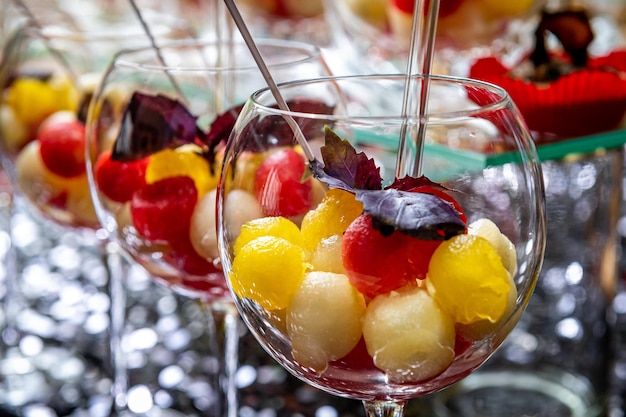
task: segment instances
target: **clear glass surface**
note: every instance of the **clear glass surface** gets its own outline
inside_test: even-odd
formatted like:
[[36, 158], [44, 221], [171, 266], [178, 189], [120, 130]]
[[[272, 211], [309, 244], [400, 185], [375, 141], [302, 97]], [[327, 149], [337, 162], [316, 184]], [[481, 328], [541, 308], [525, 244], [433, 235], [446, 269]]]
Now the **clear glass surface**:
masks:
[[[85, 118], [92, 91], [114, 53], [125, 47], [148, 45], [148, 38], [134, 16], [110, 12], [98, 13], [84, 4], [79, 14], [73, 16], [57, 3], [27, 2], [28, 11], [15, 3], [7, 17], [11, 24], [2, 40], [2, 64], [0, 68], [0, 145], [3, 174], [10, 178], [12, 199], [7, 208], [10, 223], [6, 231], [11, 237], [11, 251], [18, 260], [6, 263], [6, 292], [3, 299], [4, 317], [1, 375], [6, 383], [0, 392], [1, 402], [18, 414], [33, 404], [43, 404], [55, 409], [84, 407], [84, 396], [63, 394], [84, 384], [84, 394], [91, 393], [91, 377], [102, 379], [97, 394], [106, 393], [105, 402], [116, 396], [117, 391], [106, 392], [120, 376], [114, 360], [116, 347], [108, 344], [109, 340], [119, 341], [120, 322], [112, 323], [113, 313], [124, 302], [111, 296], [109, 284], [116, 278], [108, 264], [111, 253], [106, 245], [107, 234], [100, 228], [91, 199], [85, 168]], [[101, 309], [97, 330], [80, 328], [84, 315], [64, 306], [69, 291], [73, 291], [92, 308]], [[174, 36], [176, 26], [172, 20], [147, 13], [147, 19], [158, 39]], [[59, 379], [50, 363], [80, 364], [81, 368], [68, 368], [76, 373]], [[97, 260], [98, 266], [80, 260], [82, 253]], [[31, 287], [31, 275], [45, 281]], [[32, 382], [38, 378], [46, 382], [45, 389]], [[102, 280], [95, 285], [90, 281], [94, 276]], [[93, 269], [81, 274], [80, 266]], [[74, 321], [71, 328], [67, 323], [70, 316]], [[22, 373], [19, 366], [28, 366]], [[39, 348], [24, 349], [27, 345]]]
[[[222, 149], [241, 107], [253, 91], [264, 85], [263, 78], [244, 43], [182, 42], [161, 45], [158, 52], [151, 48], [123, 51], [112, 61], [92, 99], [87, 124], [87, 169], [96, 211], [101, 223], [132, 259], [142, 266], [159, 282], [182, 294], [199, 299], [218, 317], [218, 335], [216, 339], [224, 359], [220, 366], [226, 404], [222, 411], [231, 415], [235, 414], [233, 375], [237, 360], [238, 318], [219, 265], [215, 229], [215, 188], [218, 183], [220, 159], [210, 157], [211, 152]], [[325, 75], [327, 70], [318, 48], [300, 43], [269, 40], [258, 40], [260, 51], [268, 63], [273, 77], [280, 81]]]
[[610, 371], [615, 353], [606, 354], [613, 348], [610, 341], [620, 333], [613, 328], [611, 308], [619, 283], [619, 233], [621, 224], [623, 147], [608, 146], [609, 135], [596, 136], [596, 147], [603, 149], [593, 153], [581, 153], [572, 148], [566, 158], [542, 159], [542, 168], [546, 187], [547, 243], [542, 270], [534, 294], [524, 315], [508, 339], [480, 370], [457, 385], [432, 397], [440, 415], [475, 416], [506, 415], [563, 416], [586, 416], [605, 415], [615, 404], [608, 400], [610, 391], [621, 389], [619, 384], [611, 380]]
[[[325, 392], [364, 401], [369, 415], [401, 415], [406, 400], [440, 390], [470, 374], [490, 356], [517, 323], [533, 291], [542, 261], [545, 235], [544, 189], [534, 145], [515, 107], [503, 90], [491, 85], [456, 78], [430, 77], [430, 96], [425, 117], [401, 116], [405, 75], [328, 78], [282, 84], [280, 92], [292, 111], [279, 110], [270, 90], [257, 91], [243, 108], [226, 148], [217, 199], [218, 238], [222, 265], [241, 315], [263, 347], [291, 373]], [[439, 217], [451, 207], [459, 226], [451, 234]], [[246, 220], [230, 208], [244, 201], [258, 216]], [[510, 160], [490, 165], [483, 156], [508, 152]], [[401, 159], [399, 155], [399, 139], [403, 130], [410, 133]], [[496, 258], [492, 267], [485, 257], [488, 252]], [[417, 75], [413, 81], [419, 85], [424, 79]], [[499, 306], [488, 313], [484, 306]]]
[[[0, 146], [3, 166], [9, 175], [17, 192], [25, 196], [32, 205], [46, 217], [64, 226], [97, 228], [99, 224], [90, 197], [84, 161], [84, 126], [91, 95], [110, 59], [121, 49], [149, 45], [149, 40], [139, 25], [122, 17], [110, 18], [105, 22], [94, 19], [89, 20], [91, 25], [87, 29], [53, 24], [38, 28], [28, 23], [14, 32], [6, 41], [2, 68], [0, 68], [0, 89], [3, 93], [0, 105]], [[157, 40], [173, 34], [174, 29], [150, 19]]]
[[[156, 161], [148, 170], [146, 182], [150, 184], [169, 177], [186, 176], [195, 180], [198, 190], [197, 200], [207, 197], [217, 184], [219, 168], [203, 158], [207, 143], [184, 143], [173, 135], [172, 142], [153, 142], [163, 138], [134, 136], [130, 138], [139, 142], [127, 143], [128, 105], [139, 94], [151, 97], [164, 96], [185, 107], [197, 121], [198, 130], [228, 135], [228, 123], [232, 124], [240, 107], [251, 93], [265, 84], [243, 42], [219, 47], [211, 43], [182, 42], [177, 45], [161, 47], [161, 58], [153, 49], [143, 49], [121, 53], [114, 60], [106, 73], [92, 104], [88, 133], [89, 172], [92, 176], [95, 203], [103, 226], [118, 238], [125, 250], [156, 277], [177, 288], [210, 300], [228, 298], [221, 271], [212, 264], [217, 257], [217, 248], [205, 243], [215, 238], [204, 234], [211, 231], [198, 229], [192, 221], [210, 221], [207, 217], [195, 216], [194, 220], [180, 219], [185, 225], [180, 235], [187, 234], [184, 251], [170, 241], [143, 236], [129, 213], [133, 203], [104, 193], [98, 178], [98, 161], [115, 146], [129, 146], [130, 159], [139, 159], [150, 164], [144, 157]], [[286, 80], [327, 74], [319, 49], [305, 44], [279, 41], [260, 40], [259, 45], [261, 53], [268, 61], [275, 80]], [[205, 214], [210, 217], [212, 206], [204, 204]], [[136, 129], [159, 127], [146, 124]], [[130, 191], [127, 196], [132, 196], [131, 184], [126, 184]], [[204, 232], [195, 237], [196, 230]], [[226, 117], [215, 122], [219, 115]], [[162, 66], [160, 59], [169, 66]]]

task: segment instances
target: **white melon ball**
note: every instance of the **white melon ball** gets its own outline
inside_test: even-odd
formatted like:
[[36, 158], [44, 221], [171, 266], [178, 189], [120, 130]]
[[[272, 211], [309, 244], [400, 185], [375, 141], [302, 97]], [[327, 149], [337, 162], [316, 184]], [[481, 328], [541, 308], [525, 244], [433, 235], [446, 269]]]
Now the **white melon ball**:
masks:
[[64, 178], [56, 175], [47, 169], [41, 157], [40, 150], [40, 145], [38, 141], [32, 141], [18, 155], [15, 162], [16, 177], [19, 189], [39, 208], [57, 221], [70, 225], [95, 227], [99, 223], [97, 218], [86, 175], [72, 178]]
[[320, 373], [324, 372], [329, 361], [338, 359], [348, 354], [358, 343], [362, 335], [361, 326], [361, 319], [366, 307], [365, 301], [362, 295], [353, 288], [346, 275], [326, 272], [310, 272], [305, 277], [301, 285], [293, 296], [287, 311], [287, 332], [292, 344], [292, 352], [295, 360], [305, 367], [311, 368]]
[[390, 380], [398, 383], [415, 382], [436, 376], [448, 367], [454, 359], [455, 332], [453, 320], [442, 310], [426, 290], [419, 287], [405, 287], [405, 288], [378, 296], [370, 302], [363, 318], [363, 335], [368, 352], [372, 357], [376, 366], [386, 372]]
[[100, 83], [102, 78], [102, 74], [98, 72], [89, 73], [81, 74], [79, 78], [78, 83], [80, 86], [82, 92], [88, 94], [92, 94], [98, 87]]
[[264, 214], [261, 205], [252, 193], [241, 190], [233, 190], [226, 195], [224, 205], [224, 219], [228, 227], [228, 233], [231, 238], [235, 238], [239, 236], [242, 226], [249, 221], [259, 218], [264, 217]]
[[338, 273], [343, 275], [345, 272], [341, 255], [342, 237], [339, 235], [332, 235], [332, 236], [322, 239], [313, 252], [311, 256], [311, 263], [314, 270]]
[[211, 190], [198, 200], [191, 217], [190, 230], [190, 241], [195, 251], [200, 255], [208, 259], [214, 259], [218, 257], [216, 227], [216, 190]]
[[6, 149], [14, 151], [19, 149], [24, 146], [29, 139], [29, 135], [27, 127], [20, 121], [12, 108], [7, 105], [2, 105], [0, 108], [0, 137], [3, 142], [3, 145]]
[[255, 175], [259, 166], [266, 156], [265, 153], [254, 153], [244, 152], [237, 160], [234, 176], [232, 182], [227, 181], [228, 189], [240, 189], [254, 194], [255, 190]]
[[[216, 214], [216, 190], [211, 190], [200, 199], [196, 205], [191, 219], [190, 234], [191, 243], [198, 254], [208, 259], [215, 259], [219, 257], [217, 245]], [[262, 208], [254, 196], [250, 193], [244, 190], [236, 189], [227, 194], [224, 206], [224, 213], [226, 224], [228, 225], [230, 235], [236, 239], [244, 223], [257, 218], [263, 217]]]
[[86, 226], [95, 227], [99, 225], [98, 218], [93, 204], [93, 200], [90, 193], [89, 184], [86, 174], [68, 180], [68, 184], [67, 188], [68, 192], [66, 208], [69, 213], [73, 216], [73, 222]]
[[67, 191], [67, 182], [64, 178], [57, 176], [48, 170], [42, 160], [38, 141], [34, 141], [27, 144], [18, 155], [15, 161], [15, 168], [18, 187], [25, 195], [37, 205], [45, 205], [62, 194]]
[[468, 227], [468, 233], [482, 237], [488, 240], [496, 249], [500, 257], [505, 268], [511, 276], [515, 276], [517, 268], [517, 254], [514, 246], [507, 236], [502, 233], [494, 222], [486, 218], [482, 218], [471, 223]]

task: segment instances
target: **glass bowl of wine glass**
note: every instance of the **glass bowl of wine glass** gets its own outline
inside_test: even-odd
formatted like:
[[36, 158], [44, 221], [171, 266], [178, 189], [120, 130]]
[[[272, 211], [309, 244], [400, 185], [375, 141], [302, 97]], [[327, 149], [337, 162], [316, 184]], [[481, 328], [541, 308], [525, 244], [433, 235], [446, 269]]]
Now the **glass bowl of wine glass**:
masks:
[[[220, 43], [205, 41], [182, 41], [162, 44], [158, 49], [148, 48], [123, 51], [112, 60], [92, 98], [87, 125], [87, 170], [96, 212], [103, 226], [131, 259], [145, 268], [155, 280], [181, 294], [200, 300], [209, 313], [232, 319], [231, 326], [217, 326], [228, 333], [219, 337], [225, 362], [220, 364], [225, 380], [224, 391], [216, 390], [217, 396], [224, 394], [228, 412], [237, 411], [231, 396], [234, 389], [232, 374], [237, 358], [237, 316], [219, 264], [215, 222], [215, 197], [224, 146], [241, 108], [251, 93], [265, 84], [263, 78], [244, 42]], [[258, 40], [259, 48], [276, 80], [293, 80], [303, 76], [316, 77], [328, 74], [319, 48], [302, 43], [274, 40]], [[244, 221], [257, 215], [242, 199], [240, 206], [234, 208]]]
[[[229, 297], [222, 278], [212, 283], [208, 277], [215, 273], [221, 276], [221, 271], [213, 265], [217, 255], [215, 232], [207, 227], [214, 206], [210, 202], [219, 179], [220, 153], [241, 107], [251, 92], [263, 86], [264, 81], [244, 43], [224, 44], [183, 41], [161, 46], [158, 52], [151, 48], [126, 51], [117, 55], [106, 72], [93, 101], [88, 129], [88, 161], [96, 207], [104, 227], [116, 235], [126, 250], [155, 276], [184, 291], [201, 294], [208, 299]], [[260, 51], [269, 61], [273, 77], [278, 80], [296, 79], [300, 77], [327, 75], [326, 68], [318, 48], [302, 43], [274, 40], [259, 40]], [[145, 195], [135, 193], [146, 185]], [[150, 205], [148, 199], [155, 199], [155, 204]], [[193, 195], [184, 195], [187, 189]]]
[[[10, 20], [10, 30], [3, 34], [0, 73], [0, 155], [3, 173], [10, 181], [11, 197], [6, 216], [11, 218], [11, 246], [16, 261], [7, 264], [3, 335], [1, 378], [12, 381], [3, 393], [6, 405], [18, 414], [31, 404], [46, 404], [61, 413], [68, 409], [79, 409], [102, 391], [95, 387], [81, 387], [89, 377], [111, 382], [115, 392], [109, 398], [116, 398], [122, 377], [115, 344], [122, 330], [111, 313], [124, 304], [110, 286], [117, 272], [108, 263], [117, 257], [99, 224], [91, 200], [85, 168], [85, 118], [91, 92], [113, 54], [124, 47], [149, 45], [149, 40], [136, 18], [125, 13], [114, 13], [109, 9], [100, 14], [93, 9], [94, 4], [84, 5], [76, 15], [71, 15], [57, 2], [10, 2], [4, 17]], [[177, 36], [174, 20], [146, 12], [146, 18], [158, 40]], [[95, 297], [106, 302], [97, 329], [90, 328], [91, 316], [83, 312], [91, 310]], [[79, 374], [57, 377], [51, 363], [60, 368], [75, 364]], [[37, 274], [46, 284], [28, 282], [26, 277], [34, 264], [41, 270]], [[67, 290], [76, 291], [78, 303], [67, 302]], [[36, 326], [30, 318], [34, 315], [47, 326]], [[74, 270], [58, 266], [67, 264], [86, 267]], [[30, 343], [38, 347], [34, 350], [24, 350], [23, 345]], [[100, 266], [105, 270], [95, 282], [92, 274], [99, 274]], [[24, 245], [29, 242], [36, 242], [32, 249]], [[62, 395], [71, 391], [81, 395]], [[65, 325], [71, 316], [71, 328]]]
[[[306, 382], [329, 393], [364, 401], [369, 415], [383, 415], [391, 409], [400, 414], [406, 400], [435, 392], [470, 374], [492, 354], [518, 321], [535, 285], [543, 257], [545, 234], [544, 196], [541, 169], [532, 140], [516, 108], [504, 90], [492, 85], [459, 78], [413, 76], [416, 87], [428, 85], [429, 97], [420, 116], [410, 116], [402, 107], [407, 76], [373, 75], [317, 79], [281, 84], [278, 90], [287, 107], [278, 104], [270, 89], [256, 92], [243, 108], [226, 148], [217, 199], [218, 240], [222, 266], [240, 314], [260, 343], [283, 367]], [[260, 215], [244, 223], [231, 209], [245, 193]], [[289, 104], [307, 101], [310, 111], [289, 107]]]
[[[90, 17], [88, 21], [39, 26], [27, 21], [8, 38], [4, 50], [3, 66], [0, 70], [0, 145], [3, 167], [9, 175], [15, 188], [37, 212], [63, 226], [97, 228], [99, 224], [91, 201], [85, 168], [84, 147], [86, 113], [92, 92], [112, 56], [121, 49], [149, 45], [149, 41], [142, 28], [124, 15], [102, 18]], [[172, 22], [159, 18], [149, 19], [158, 40], [175, 36], [174, 27], [167, 26]]]

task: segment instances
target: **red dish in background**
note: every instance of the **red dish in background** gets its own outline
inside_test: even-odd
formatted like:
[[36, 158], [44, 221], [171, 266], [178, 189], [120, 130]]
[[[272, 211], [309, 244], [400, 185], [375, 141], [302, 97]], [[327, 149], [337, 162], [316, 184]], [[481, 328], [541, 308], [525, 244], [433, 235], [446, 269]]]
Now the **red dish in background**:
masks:
[[[622, 127], [626, 111], [626, 50], [615, 50], [604, 56], [588, 57], [586, 52], [593, 35], [585, 13], [568, 11], [549, 14], [545, 13], [537, 33], [538, 38], [537, 47], [530, 56], [510, 67], [505, 66], [497, 57], [487, 57], [476, 60], [470, 68], [469, 77], [493, 83], [506, 89], [523, 114], [530, 130], [538, 133], [538, 142], [584, 136], [614, 130]], [[554, 33], [562, 43], [565, 53], [547, 51], [543, 39], [546, 30]], [[536, 72], [529, 77], [522, 77], [515, 74], [515, 69], [529, 63], [533, 63]], [[558, 19], [558, 25], [547, 28], [541, 26], [547, 19]]]

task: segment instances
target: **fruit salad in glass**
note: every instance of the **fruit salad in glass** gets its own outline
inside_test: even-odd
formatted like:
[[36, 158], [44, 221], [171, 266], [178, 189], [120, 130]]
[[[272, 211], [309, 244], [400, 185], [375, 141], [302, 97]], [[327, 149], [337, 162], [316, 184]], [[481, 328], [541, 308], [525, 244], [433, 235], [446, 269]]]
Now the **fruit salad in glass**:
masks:
[[[314, 111], [278, 109], [269, 90], [256, 93], [243, 109], [226, 148], [217, 200], [219, 246], [222, 264], [240, 313], [263, 347], [290, 372], [313, 385], [332, 394], [362, 400], [373, 416], [391, 409], [399, 415], [406, 400], [442, 389], [474, 371], [497, 348], [519, 319], [534, 286], [541, 263], [544, 241], [543, 186], [534, 146], [516, 110], [503, 90], [491, 85], [456, 78], [432, 78], [434, 98], [425, 119], [400, 116], [405, 76], [342, 77], [288, 83], [279, 87], [287, 103], [303, 100], [325, 104]], [[404, 172], [396, 166], [401, 129], [425, 122], [420, 173]], [[475, 138], [493, 152], [506, 148], [511, 158], [499, 165], [476, 163], [463, 145]], [[243, 193], [260, 215], [244, 223], [230, 209]], [[421, 142], [410, 141], [408, 151], [415, 151]]]
[[[156, 281], [182, 294], [199, 300], [208, 313], [221, 323], [216, 341], [220, 383], [214, 390], [222, 411], [232, 416], [238, 411], [234, 381], [237, 359], [238, 317], [220, 265], [216, 233], [216, 192], [225, 144], [244, 102], [254, 90], [264, 85], [263, 77], [243, 42], [227, 45], [214, 42], [190, 40], [161, 45], [158, 52], [151, 48], [130, 50], [119, 53], [110, 65], [94, 95], [87, 122], [87, 170], [95, 206], [102, 225], [133, 261], [143, 266]], [[259, 39], [257, 44], [276, 80], [290, 80], [306, 74], [318, 77], [327, 73], [319, 48], [302, 43]], [[229, 209], [242, 223], [262, 215], [256, 209], [255, 200], [242, 191]]]
[[[161, 65], [159, 55], [151, 48], [131, 50], [119, 54], [107, 71], [96, 93], [88, 123], [88, 172], [91, 177], [95, 204], [102, 223], [120, 242], [125, 250], [154, 276], [182, 291], [210, 300], [230, 300], [218, 259], [215, 225], [215, 199], [223, 148], [243, 103], [254, 90], [263, 86], [263, 78], [243, 43], [238, 43], [228, 50], [233, 53], [233, 67], [220, 67], [219, 54], [227, 50], [214, 42], [182, 41], [164, 45], [160, 48], [162, 57], [171, 67]], [[324, 75], [326, 70], [318, 48], [302, 43], [271, 40], [259, 40], [260, 50], [267, 58], [276, 79], [280, 80], [307, 74], [314, 76]], [[234, 209], [244, 221], [258, 215], [243, 197]]]
[[[99, 224], [91, 199], [85, 165], [85, 123], [92, 92], [109, 60], [119, 49], [148, 44], [147, 38], [140, 28], [121, 16], [114, 20], [111, 16], [104, 27], [101, 21], [92, 20], [90, 29], [67, 28], [51, 24], [40, 28], [27, 24], [14, 32], [5, 45], [4, 60], [0, 73], [0, 143], [4, 169], [8, 172], [17, 191], [22, 195], [40, 212], [63, 226], [97, 228]], [[169, 36], [173, 29], [155, 23], [154, 30], [157, 36]]]

